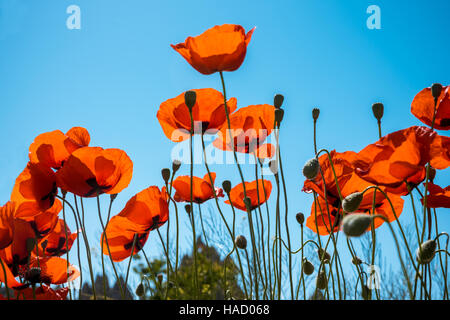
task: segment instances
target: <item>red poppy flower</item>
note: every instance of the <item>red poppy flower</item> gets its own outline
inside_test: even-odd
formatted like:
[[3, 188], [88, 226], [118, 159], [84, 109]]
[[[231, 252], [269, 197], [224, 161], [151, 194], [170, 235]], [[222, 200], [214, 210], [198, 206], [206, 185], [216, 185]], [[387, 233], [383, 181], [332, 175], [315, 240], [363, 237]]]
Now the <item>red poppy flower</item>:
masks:
[[109, 194], [117, 194], [127, 187], [131, 181], [133, 168], [133, 163], [124, 151], [117, 149], [103, 149], [99, 147], [83, 147], [73, 152], [60, 170], [56, 173], [58, 186], [67, 191], [82, 197], [94, 197], [98, 194], [108, 193]]
[[[430, 208], [450, 208], [450, 185], [445, 188], [441, 188], [441, 187], [430, 182], [428, 184], [428, 190], [429, 194], [427, 196], [427, 207]], [[423, 205], [424, 200], [423, 197], [421, 201]]]
[[16, 291], [17, 300], [35, 300], [33, 299], [40, 300], [66, 300], [67, 296], [69, 292], [69, 288], [67, 287], [54, 290], [50, 287], [46, 285], [41, 286], [36, 288], [34, 294], [32, 288], [27, 288], [23, 290]]
[[180, 43], [176, 45], [171, 45], [176, 51], [182, 55], [191, 66], [201, 73], [206, 75], [221, 71], [233, 71], [238, 69], [244, 61], [248, 45], [251, 39], [252, 34], [255, 28], [251, 30], [246, 34], [244, 29], [241, 25], [225, 24], [220, 26], [216, 26], [195, 37], [188, 37], [184, 43]]
[[79, 270], [72, 265], [67, 263], [67, 260], [59, 257], [51, 257], [41, 258], [33, 257], [30, 262], [28, 266], [25, 268], [24, 273], [32, 268], [39, 268], [40, 270], [38, 282], [49, 284], [53, 284], [58, 285], [66, 283], [75, 280], [80, 274]]
[[[226, 120], [226, 116], [224, 104], [224, 99], [222, 93], [213, 89], [207, 88], [205, 89], [197, 89], [191, 90], [196, 92], [196, 103], [192, 110], [194, 125], [194, 134], [215, 134], [219, 128], [223, 125]], [[157, 113], [157, 117], [162, 128], [166, 136], [174, 142], [180, 142], [190, 138], [191, 122], [189, 110], [185, 103], [184, 93], [174, 98], [168, 100], [162, 103]], [[229, 114], [235, 111], [237, 103], [236, 98], [230, 98], [227, 102], [227, 106]]]
[[[272, 187], [272, 183], [268, 180], [263, 180], [259, 179], [252, 182], [245, 182], [246, 196], [250, 199], [251, 203], [251, 210], [256, 208], [263, 204], [269, 199], [271, 193]], [[244, 188], [242, 183], [231, 189], [230, 194], [231, 203], [234, 207], [244, 211], [247, 211], [244, 201]], [[225, 203], [230, 204], [230, 200], [226, 200]]]
[[229, 151], [233, 150], [243, 153], [252, 153], [262, 146], [264, 141], [271, 133], [274, 127], [275, 116], [274, 118], [275, 107], [266, 104], [262, 105], [252, 105], [240, 109], [230, 116], [230, 131], [226, 122], [219, 132], [218, 138], [213, 143], [214, 146], [222, 150]]
[[[421, 121], [430, 127], [432, 125], [434, 109], [435, 107], [434, 99], [432, 95], [431, 88], [425, 88], [417, 94], [413, 100], [411, 107], [411, 113], [415, 116]], [[450, 86], [444, 86], [439, 97], [437, 101], [434, 128], [442, 130], [450, 130]]]
[[14, 203], [8, 201], [4, 206], [0, 207], [0, 250], [10, 245], [13, 239], [14, 225], [14, 214], [15, 208]]
[[409, 128], [388, 134], [375, 143], [368, 146], [359, 152], [356, 159], [353, 163], [358, 175], [365, 180], [377, 185], [386, 186], [388, 191], [394, 193], [402, 195], [409, 194], [405, 182], [407, 182], [413, 185], [418, 185], [425, 177], [425, 166], [430, 160], [432, 166], [438, 169], [444, 169], [450, 165], [450, 158], [449, 151], [444, 149], [442, 145], [449, 145], [450, 138], [437, 135], [437, 133], [429, 128], [413, 126]]
[[[142, 226], [137, 224], [122, 216], [117, 215], [117, 216], [112, 217], [106, 227], [106, 236], [103, 232], [101, 238], [103, 241], [103, 254], [108, 255], [110, 250], [112, 260], [118, 262], [138, 253], [144, 246], [148, 238], [150, 231], [144, 231]], [[134, 249], [132, 253], [133, 246], [134, 242]]]
[[[72, 233], [67, 224], [65, 224], [63, 219], [57, 219], [57, 223], [47, 235], [39, 240], [38, 247], [39, 252], [33, 251], [40, 256], [61, 256], [71, 249], [72, 246], [78, 235], [78, 232]], [[67, 233], [67, 239], [66, 236], [66, 231]]]
[[[202, 178], [197, 177], [193, 177], [192, 199], [194, 203], [198, 203], [200, 204], [210, 199], [214, 198], [214, 191], [217, 197], [224, 197], [222, 188], [217, 188], [213, 189], [208, 173]], [[178, 176], [173, 182], [173, 187], [176, 191], [174, 196], [174, 200], [178, 202], [190, 202], [191, 199], [190, 176]], [[213, 172], [211, 172], [211, 176], [213, 184], [217, 175]]]
[[[341, 203], [334, 174], [327, 154], [324, 154], [319, 157], [319, 163], [323, 176], [319, 173], [315, 179], [311, 180], [307, 179], [304, 183], [303, 191], [309, 193], [315, 191], [318, 195], [316, 204], [312, 203], [311, 214], [307, 219], [307, 226], [316, 233], [319, 229], [319, 234], [323, 235], [327, 234], [332, 230], [334, 232], [338, 231], [342, 216]], [[355, 192], [361, 192], [372, 184], [359, 177], [355, 172], [352, 163], [357, 159], [357, 155], [354, 151], [349, 151], [342, 153], [337, 153], [334, 149], [330, 154], [340, 191], [343, 198]], [[395, 216], [390, 207], [389, 202], [381, 192], [377, 191], [375, 201], [375, 213], [386, 216], [390, 222], [395, 220]], [[364, 193], [363, 199], [358, 210], [361, 213], [367, 213], [372, 212], [374, 189], [370, 189]], [[397, 217], [401, 214], [404, 202], [400, 196], [388, 193], [388, 196], [394, 206]], [[382, 225], [384, 221], [380, 219], [375, 219], [375, 227]], [[327, 201], [325, 201], [324, 180], [325, 184]]]
[[58, 215], [62, 209], [62, 203], [57, 198], [54, 205], [49, 209], [32, 217], [25, 217], [20, 219], [28, 222], [38, 238], [44, 237], [49, 233], [53, 231], [56, 226], [58, 222]]
[[54, 172], [48, 167], [40, 163], [33, 163], [29, 162], [23, 172], [17, 177], [11, 196], [11, 201], [15, 202], [16, 208], [15, 217], [32, 217], [52, 207], [55, 201], [55, 197], [57, 193], [56, 176]]
[[168, 197], [165, 187], [163, 187], [161, 192], [157, 186], [152, 186], [137, 194], [128, 201], [125, 207], [118, 215], [119, 216], [127, 218], [132, 222], [142, 227], [142, 230], [149, 231], [156, 229], [163, 225], [168, 220], [169, 214], [168, 201], [167, 203]]
[[65, 134], [59, 130], [57, 130], [50, 132], [44, 133], [35, 138], [34, 142], [30, 145], [29, 152], [30, 162], [37, 163], [39, 162], [50, 168], [59, 169], [74, 150], [88, 145], [90, 141], [90, 136], [86, 129], [79, 127], [74, 127]]

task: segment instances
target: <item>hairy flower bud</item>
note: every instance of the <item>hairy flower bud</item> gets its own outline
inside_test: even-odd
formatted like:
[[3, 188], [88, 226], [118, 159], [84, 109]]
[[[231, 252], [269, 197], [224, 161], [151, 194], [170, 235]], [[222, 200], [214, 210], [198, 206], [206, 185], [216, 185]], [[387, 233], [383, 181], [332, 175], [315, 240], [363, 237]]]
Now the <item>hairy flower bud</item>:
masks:
[[231, 184], [232, 183], [228, 180], [224, 180], [226, 181], [223, 181], [222, 185], [223, 189], [227, 194], [230, 193], [231, 189], [232, 189]]
[[348, 214], [343, 218], [342, 225], [342, 229], [345, 234], [349, 237], [359, 237], [367, 230], [371, 223], [373, 218], [369, 215], [365, 214]]
[[318, 108], [313, 108], [312, 112], [312, 116], [314, 121], [318, 121], [317, 120], [320, 114], [320, 109]]
[[312, 158], [306, 162], [303, 168], [303, 174], [306, 178], [310, 180], [314, 179], [317, 175], [319, 171], [319, 166], [320, 168], [319, 162], [316, 158]]
[[438, 99], [441, 94], [443, 88], [441, 84], [437, 83], [436, 83], [431, 86], [431, 90], [433, 98]]
[[196, 92], [194, 91], [186, 91], [185, 94], [185, 103], [189, 110], [192, 110], [196, 102]]
[[318, 256], [320, 261], [327, 264], [328, 263], [330, 262], [331, 258], [330, 254], [321, 248], [320, 247], [317, 251]]
[[374, 103], [372, 106], [372, 110], [375, 117], [379, 122], [382, 118], [384, 114], [384, 105], [381, 103]]
[[164, 168], [165, 169], [162, 169], [161, 173], [164, 181], [166, 182], [164, 183], [168, 183], [168, 182], [170, 178], [170, 169], [166, 168]]
[[175, 159], [174, 161], [173, 159], [172, 165], [172, 169], [175, 174], [179, 169], [181, 165], [181, 161], [177, 159]]
[[236, 247], [239, 247], [237, 248], [245, 250], [247, 246], [247, 242], [246, 238], [242, 235], [240, 235], [236, 237], [235, 242]]
[[269, 168], [274, 175], [278, 174], [278, 164], [276, 160], [271, 160], [268, 165], [269, 165]]
[[141, 297], [144, 296], [144, 286], [141, 282], [137, 287], [135, 292], [137, 296]]
[[303, 264], [302, 268], [303, 272], [307, 275], [311, 275], [314, 271], [314, 265], [305, 258], [303, 260]]
[[431, 239], [431, 240], [426, 241], [417, 249], [416, 256], [417, 261], [421, 264], [426, 264], [430, 263], [433, 259], [435, 255], [436, 249], [437, 244], [435, 240]]
[[282, 105], [284, 101], [284, 96], [280, 94], [276, 94], [274, 98], [274, 107], [278, 109], [281, 108]]
[[363, 193], [359, 192], [355, 192], [345, 197], [342, 203], [342, 208], [343, 208], [345, 212], [350, 213], [356, 211], [359, 207], [363, 199]]
[[326, 288], [328, 284], [328, 279], [327, 279], [325, 271], [324, 272], [323, 270], [319, 272], [316, 279], [316, 288], [321, 290], [326, 289]]
[[359, 257], [355, 256], [352, 258], [352, 263], [355, 265], [359, 265], [363, 262], [362, 261]]
[[301, 225], [303, 225], [305, 218], [303, 213], [300, 212], [296, 214], [296, 218], [297, 222]]
[[190, 215], [192, 213], [192, 209], [190, 204], [186, 204], [185, 206], [185, 210], [188, 215]]
[[284, 110], [282, 109], [276, 109], [275, 112], [275, 120], [278, 127], [279, 127], [284, 117]]

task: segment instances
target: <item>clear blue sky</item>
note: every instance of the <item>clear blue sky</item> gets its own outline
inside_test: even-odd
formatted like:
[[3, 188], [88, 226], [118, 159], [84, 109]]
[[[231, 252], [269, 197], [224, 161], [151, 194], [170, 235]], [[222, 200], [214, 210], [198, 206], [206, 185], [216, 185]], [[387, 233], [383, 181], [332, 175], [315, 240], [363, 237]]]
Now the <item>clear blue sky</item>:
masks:
[[[132, 195], [151, 185], [161, 185], [160, 168], [170, 166], [170, 153], [174, 144], [165, 137], [155, 115], [161, 103], [189, 89], [208, 87], [221, 89], [219, 75], [205, 76], [195, 71], [170, 45], [184, 41], [187, 36], [194, 36], [215, 25], [226, 23], [240, 24], [247, 30], [256, 26], [245, 61], [238, 71], [224, 74], [229, 95], [237, 98], [238, 106], [272, 103], [274, 94], [281, 93], [285, 96], [285, 116], [281, 138], [289, 195], [290, 220], [294, 226], [296, 212], [302, 211], [309, 214], [312, 198], [300, 191], [303, 184], [301, 169], [305, 161], [313, 156], [311, 109], [318, 106], [321, 110], [318, 126], [318, 142], [320, 147], [341, 151], [352, 150], [357, 151], [377, 139], [377, 127], [371, 111], [371, 104], [380, 101], [384, 103], [383, 134], [421, 123], [410, 113], [410, 105], [415, 93], [435, 82], [450, 84], [449, 42], [448, 38], [450, 1], [365, 1], [361, 0], [287, 1], [191, 1], [43, 0], [37, 1], [15, 0], [0, 0], [0, 169], [0, 204], [8, 201], [16, 177], [26, 165], [29, 145], [38, 134], [58, 129], [65, 132], [73, 126], [83, 126], [91, 132], [92, 145], [120, 148], [126, 151], [134, 163], [134, 177], [129, 187], [119, 196], [113, 214], [117, 213]], [[81, 30], [67, 30], [66, 25], [66, 9], [71, 3], [81, 7]], [[381, 30], [368, 30], [366, 8], [373, 3], [381, 8]], [[240, 180], [234, 167], [214, 166], [219, 184], [226, 178], [237, 184]], [[92, 222], [89, 226], [92, 242], [98, 244], [97, 236], [100, 229], [94, 200], [88, 206]], [[439, 214], [442, 229], [448, 231], [450, 226], [449, 212], [442, 209]], [[450, 183], [449, 171], [439, 172], [435, 182], [445, 187]], [[152, 235], [145, 249], [154, 254], [156, 237]], [[402, 219], [412, 216], [408, 198]], [[386, 235], [387, 247], [391, 247], [387, 227], [382, 227], [379, 234]], [[196, 174], [202, 176], [206, 173], [202, 165], [194, 167]], [[253, 172], [249, 169], [247, 177], [253, 180]], [[180, 172], [188, 173], [188, 165]]]

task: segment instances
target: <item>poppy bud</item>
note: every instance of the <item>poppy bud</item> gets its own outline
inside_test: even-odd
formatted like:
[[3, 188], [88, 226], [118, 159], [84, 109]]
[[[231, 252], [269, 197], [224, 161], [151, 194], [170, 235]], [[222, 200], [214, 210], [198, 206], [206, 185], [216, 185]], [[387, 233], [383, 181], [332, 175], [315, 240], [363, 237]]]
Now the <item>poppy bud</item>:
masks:
[[362, 235], [367, 229], [370, 225], [373, 219], [370, 215], [364, 214], [352, 214], [345, 216], [342, 222], [343, 227], [342, 228], [343, 232], [349, 237], [358, 237]]
[[365, 285], [363, 285], [362, 288], [361, 294], [363, 299], [366, 300], [370, 300], [371, 298], [371, 290]]
[[310, 296], [310, 300], [325, 300], [325, 298], [323, 294], [320, 290], [315, 290], [315, 291], [311, 297]]
[[303, 260], [303, 264], [302, 268], [303, 272], [307, 275], [311, 275], [314, 271], [314, 267], [312, 263], [310, 262], [305, 258]]
[[304, 214], [300, 212], [301, 213], [297, 213], [296, 215], [296, 218], [297, 222], [301, 225], [303, 225], [305, 219]]
[[284, 96], [280, 94], [276, 94], [274, 98], [274, 107], [278, 109], [280, 109], [284, 101]]
[[37, 267], [32, 267], [27, 271], [25, 275], [25, 279], [29, 281], [30, 283], [35, 284], [41, 282], [41, 268]]
[[350, 213], [356, 211], [359, 207], [363, 199], [363, 194], [360, 192], [355, 192], [345, 197], [342, 203], [342, 207], [344, 211]]
[[303, 174], [306, 178], [310, 180], [314, 179], [317, 175], [319, 171], [319, 162], [316, 158], [312, 158], [306, 162], [303, 168]]
[[236, 247], [239, 247], [237, 248], [245, 250], [247, 246], [247, 242], [246, 238], [242, 235], [240, 235], [236, 237], [235, 242]]
[[230, 193], [231, 189], [231, 182], [228, 180], [224, 180], [226, 181], [223, 181], [222, 185], [223, 189], [227, 194]]
[[191, 205], [190, 204], [186, 204], [185, 206], [185, 210], [188, 215], [190, 215], [192, 211]]
[[374, 103], [372, 106], [372, 110], [375, 117], [379, 122], [382, 118], [384, 113], [384, 105], [381, 103]]
[[181, 161], [176, 159], [174, 161], [173, 159], [172, 165], [172, 169], [175, 174], [179, 169], [181, 165]]
[[246, 196], [243, 200], [244, 203], [248, 211], [251, 211], [252, 208], [251, 203], [251, 199], [247, 197]]
[[168, 183], [168, 182], [170, 178], [170, 169], [166, 168], [164, 168], [165, 169], [162, 169], [161, 173], [164, 181], [166, 182], [164, 183]]
[[278, 173], [278, 165], [276, 160], [271, 160], [268, 165], [269, 165], [269, 168], [271, 172], [275, 175]]
[[417, 261], [421, 264], [426, 264], [430, 263], [433, 259], [434, 258], [437, 244], [435, 240], [431, 239], [421, 244], [421, 246], [417, 249], [416, 256]]
[[362, 261], [359, 257], [355, 256], [352, 258], [352, 263], [355, 265], [359, 265], [363, 262]]
[[117, 198], [118, 194], [111, 194], [110, 197], [110, 201], [112, 202]]
[[34, 249], [36, 245], [36, 239], [34, 238], [28, 238], [26, 241], [26, 248], [28, 253], [31, 253]]
[[430, 166], [429, 171], [429, 179], [432, 183], [436, 175], [436, 169]]
[[328, 282], [325, 271], [323, 271], [323, 270], [319, 272], [316, 279], [316, 288], [322, 290], [327, 288]]
[[192, 110], [196, 102], [196, 92], [194, 91], [186, 91], [185, 94], [185, 103], [189, 110]]
[[441, 94], [443, 88], [441, 84], [437, 83], [436, 83], [431, 86], [431, 90], [433, 98], [438, 99]]
[[317, 251], [318, 256], [320, 261], [326, 264], [329, 263], [331, 258], [329, 253], [324, 250], [321, 248], [320, 247]]
[[316, 121], [317, 121], [318, 118], [320, 113], [320, 109], [318, 108], [313, 108], [312, 112], [312, 116], [315, 122]]
[[135, 292], [137, 296], [141, 297], [144, 296], [144, 286], [141, 282], [137, 287]]
[[278, 126], [280, 125], [283, 119], [284, 115], [284, 110], [282, 109], [276, 109], [275, 112], [275, 120]]

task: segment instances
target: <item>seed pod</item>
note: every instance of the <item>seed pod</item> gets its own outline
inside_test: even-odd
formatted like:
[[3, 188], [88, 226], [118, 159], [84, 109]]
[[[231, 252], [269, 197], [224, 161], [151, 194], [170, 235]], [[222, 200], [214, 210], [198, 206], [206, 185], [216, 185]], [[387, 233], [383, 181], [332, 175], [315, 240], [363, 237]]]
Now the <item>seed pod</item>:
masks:
[[381, 103], [374, 103], [372, 106], [372, 110], [375, 117], [379, 122], [382, 118], [384, 114], [384, 105]]
[[164, 168], [165, 169], [162, 169], [161, 173], [164, 181], [166, 182], [164, 183], [168, 183], [168, 182], [170, 178], [170, 169], [166, 168]]
[[185, 94], [185, 103], [189, 110], [192, 110], [196, 102], [196, 92], [194, 91], [186, 91]]
[[359, 265], [363, 262], [362, 261], [359, 257], [355, 256], [352, 258], [352, 263], [355, 265]]
[[323, 270], [319, 272], [316, 279], [316, 288], [318, 289], [325, 290], [328, 284], [328, 279], [327, 279], [325, 271], [323, 271]]
[[371, 223], [373, 218], [369, 215], [365, 214], [347, 214], [344, 218], [342, 222], [342, 229], [345, 234], [349, 237], [359, 237], [367, 230]]
[[235, 242], [236, 247], [239, 247], [237, 248], [245, 250], [247, 246], [247, 242], [246, 238], [242, 235], [240, 235], [236, 237]]
[[181, 165], [181, 161], [176, 159], [174, 161], [173, 159], [172, 165], [172, 169], [175, 174], [179, 169]]
[[320, 168], [319, 162], [316, 158], [312, 158], [306, 162], [303, 168], [303, 174], [306, 178], [310, 180], [314, 179], [317, 175], [319, 171], [319, 166]]
[[437, 83], [436, 83], [431, 86], [431, 90], [433, 98], [438, 99], [441, 94], [443, 88], [441, 84]]
[[303, 260], [303, 264], [302, 268], [303, 272], [307, 275], [311, 275], [314, 271], [314, 265], [305, 258]]
[[432, 240], [428, 240], [421, 244], [421, 246], [417, 249], [416, 256], [417, 261], [421, 264], [429, 264], [433, 259], [435, 255], [437, 244], [435, 240], [431, 239]]
[[321, 248], [320, 247], [317, 251], [318, 256], [320, 261], [326, 264], [330, 262], [331, 258], [330, 254]]
[[312, 116], [314, 121], [318, 121], [317, 120], [320, 114], [320, 109], [318, 108], [313, 108], [312, 112]]
[[223, 180], [222, 186], [224, 191], [228, 194], [230, 193], [231, 189], [231, 182], [229, 180], [225, 180], [224, 182]]
[[303, 225], [305, 218], [303, 213], [300, 212], [296, 214], [296, 218], [297, 222], [301, 225]]
[[282, 105], [284, 101], [284, 96], [280, 94], [276, 94], [274, 98], [274, 107], [278, 109], [281, 108]]
[[343, 208], [345, 212], [350, 213], [356, 211], [359, 207], [363, 199], [363, 194], [360, 192], [356, 192], [349, 195], [345, 198], [344, 199], [342, 203], [342, 208]]
[[137, 296], [141, 297], [144, 296], [144, 286], [141, 282], [137, 287], [135, 292]]

